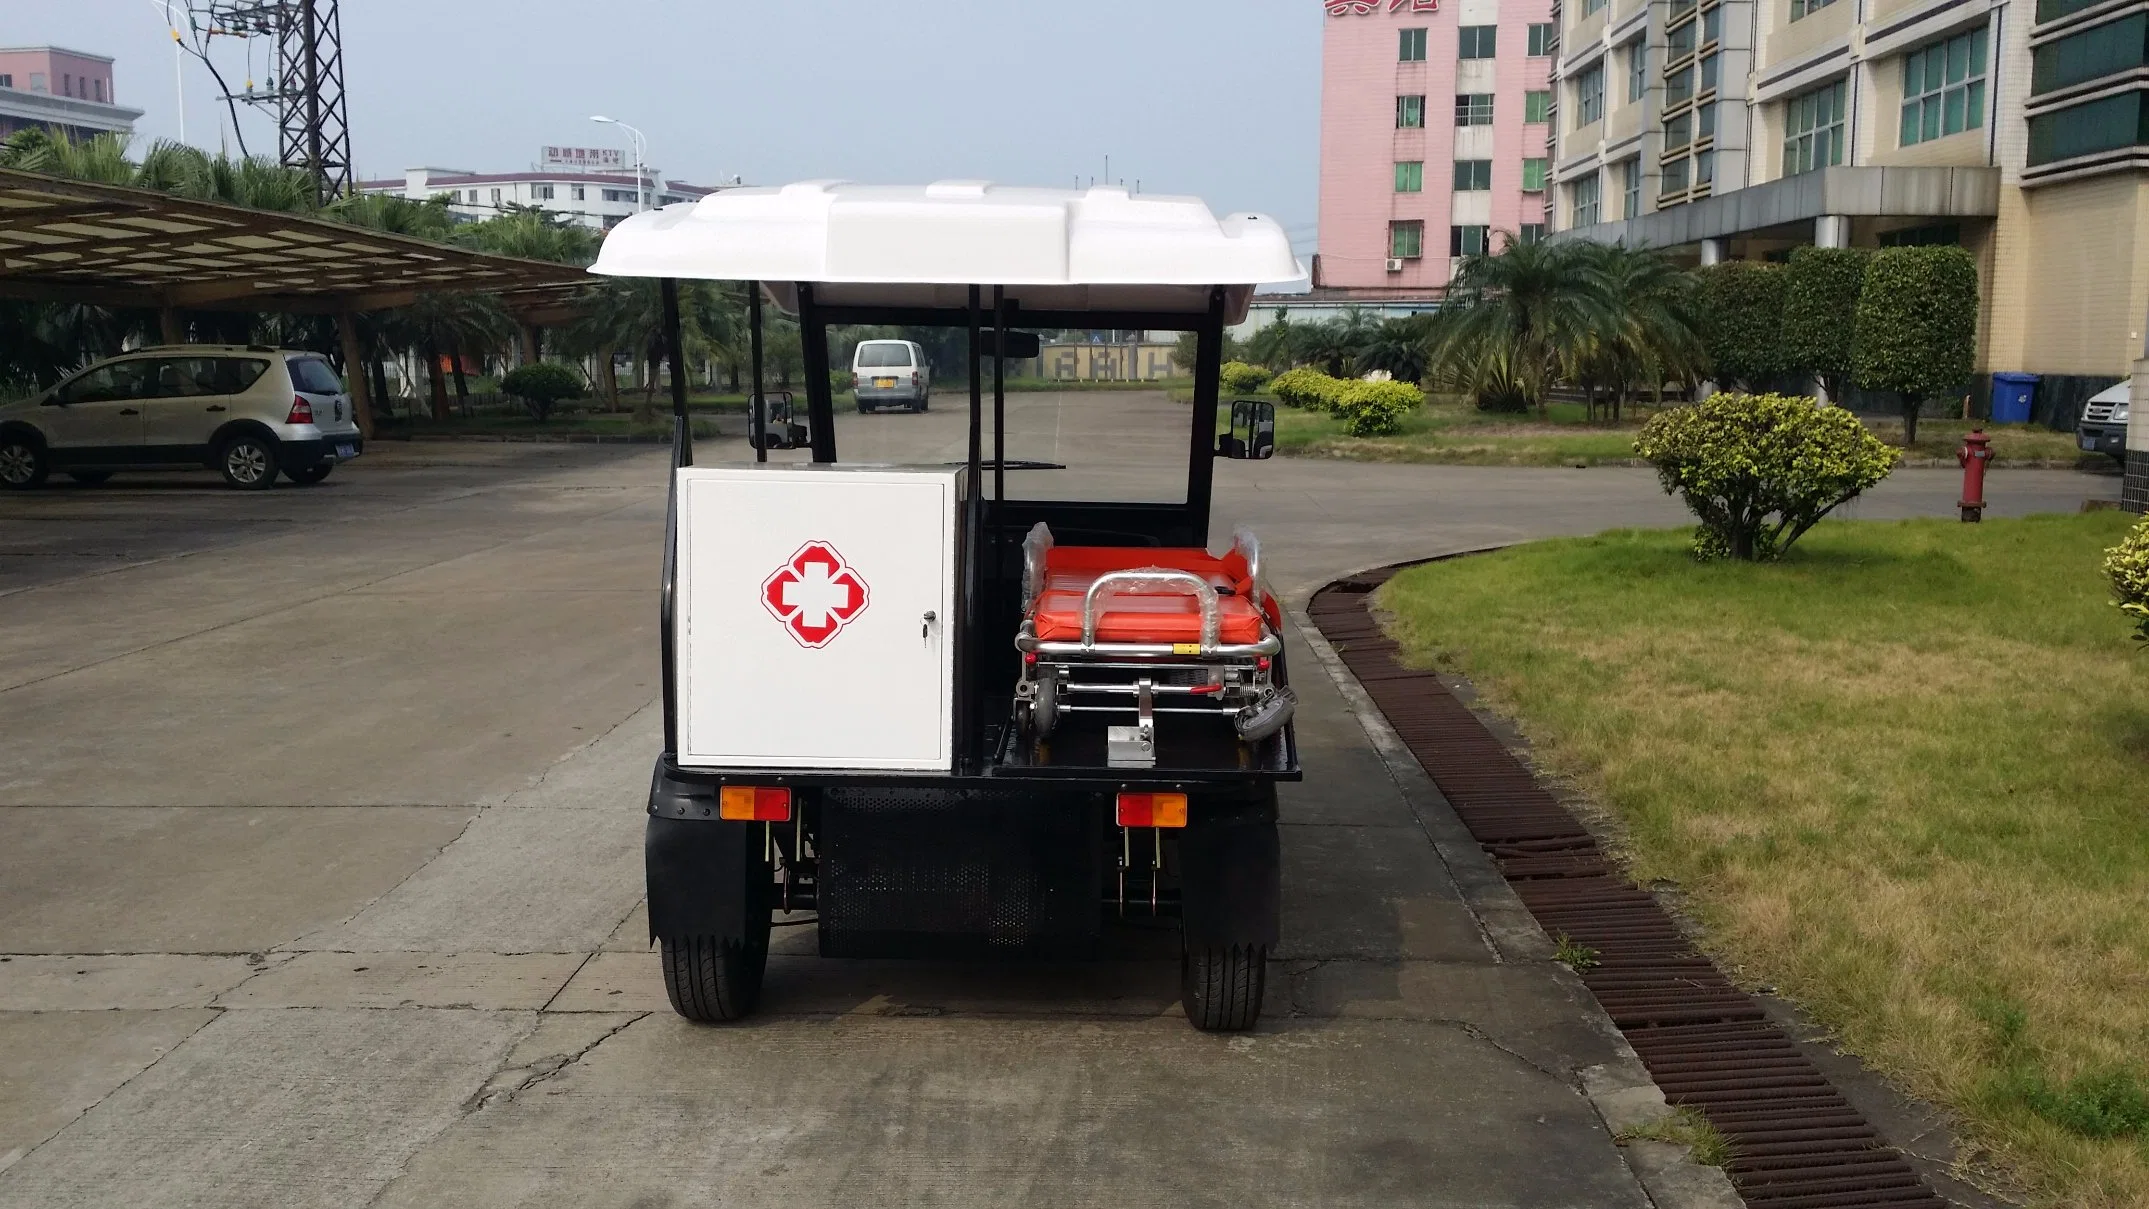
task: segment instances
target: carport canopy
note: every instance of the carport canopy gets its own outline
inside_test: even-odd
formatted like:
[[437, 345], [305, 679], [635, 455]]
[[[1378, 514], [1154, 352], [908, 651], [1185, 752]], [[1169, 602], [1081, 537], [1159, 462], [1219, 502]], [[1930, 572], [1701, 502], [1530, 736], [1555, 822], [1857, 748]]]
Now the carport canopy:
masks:
[[[490, 293], [526, 326], [557, 322], [572, 314], [571, 297], [589, 281], [579, 267], [502, 256], [299, 214], [265, 211], [151, 191], [0, 168], [0, 298], [150, 309], [159, 312], [166, 341], [177, 343], [177, 312], [194, 310], [336, 315], [347, 369], [361, 361], [354, 318], [357, 313], [406, 306], [428, 293]], [[361, 419], [370, 430], [371, 408], [364, 373], [347, 373]]]

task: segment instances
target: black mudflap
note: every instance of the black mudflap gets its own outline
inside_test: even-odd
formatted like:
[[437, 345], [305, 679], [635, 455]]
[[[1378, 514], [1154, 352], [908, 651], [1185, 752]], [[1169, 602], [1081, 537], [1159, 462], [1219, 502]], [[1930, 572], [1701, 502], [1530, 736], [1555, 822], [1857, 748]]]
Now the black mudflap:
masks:
[[1272, 787], [1260, 802], [1217, 804], [1198, 810], [1179, 842], [1181, 868], [1182, 930], [1188, 947], [1274, 948], [1280, 933], [1280, 851], [1275, 793]]
[[818, 902], [820, 953], [832, 957], [1088, 956], [1093, 950], [1100, 925], [1106, 804], [1100, 798], [1035, 790], [948, 790], [830, 789], [821, 797]]

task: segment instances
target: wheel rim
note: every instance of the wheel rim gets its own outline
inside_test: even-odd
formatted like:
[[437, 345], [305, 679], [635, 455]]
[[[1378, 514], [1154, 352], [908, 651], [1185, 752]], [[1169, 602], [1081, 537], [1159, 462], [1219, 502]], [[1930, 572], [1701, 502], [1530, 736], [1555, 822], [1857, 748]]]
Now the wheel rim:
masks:
[[35, 474], [36, 460], [33, 451], [21, 444], [10, 444], [0, 448], [0, 480], [12, 485], [27, 484]]
[[233, 446], [227, 454], [226, 465], [228, 473], [237, 481], [250, 484], [261, 480], [268, 468], [268, 461], [265, 451], [252, 442], [243, 442]]

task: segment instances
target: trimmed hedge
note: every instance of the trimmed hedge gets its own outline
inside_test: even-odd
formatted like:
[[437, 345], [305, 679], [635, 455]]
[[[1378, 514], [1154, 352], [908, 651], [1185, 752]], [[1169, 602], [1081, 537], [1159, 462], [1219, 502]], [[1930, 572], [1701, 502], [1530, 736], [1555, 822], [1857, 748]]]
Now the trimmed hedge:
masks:
[[1271, 373], [1266, 368], [1241, 362], [1233, 361], [1222, 365], [1220, 373], [1221, 384], [1225, 391], [1234, 394], [1249, 394], [1260, 390], [1271, 381]]
[[584, 392], [582, 378], [577, 372], [561, 364], [550, 362], [535, 362], [512, 369], [500, 380], [500, 391], [521, 400], [534, 419], [542, 424], [559, 401], [581, 398]]
[[1341, 383], [1336, 395], [1333, 411], [1343, 420], [1346, 432], [1354, 437], [1373, 437], [1391, 435], [1401, 430], [1403, 420], [1425, 402], [1423, 391], [1409, 384], [1393, 381], [1356, 381]]
[[1336, 391], [1344, 384], [1339, 380], [1311, 368], [1296, 368], [1277, 375], [1270, 383], [1270, 389], [1277, 399], [1290, 406], [1313, 411], [1333, 412]]
[[1693, 547], [1698, 558], [1773, 561], [1829, 512], [1886, 478], [1902, 455], [1876, 438], [1846, 409], [1821, 406], [1808, 397], [1719, 393], [1700, 403], [1659, 413], [1645, 426], [1634, 446], [1637, 454], [1655, 465], [1665, 492], [1679, 495], [1700, 520]]

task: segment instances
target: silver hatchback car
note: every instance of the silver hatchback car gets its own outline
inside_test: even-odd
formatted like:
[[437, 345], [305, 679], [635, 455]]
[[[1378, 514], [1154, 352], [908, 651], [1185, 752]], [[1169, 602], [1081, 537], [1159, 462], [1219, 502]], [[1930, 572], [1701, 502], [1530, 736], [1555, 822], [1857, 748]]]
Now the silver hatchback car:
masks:
[[0, 407], [0, 488], [38, 488], [56, 469], [83, 483], [100, 483], [120, 469], [203, 466], [220, 471], [231, 487], [268, 489], [280, 473], [301, 485], [318, 484], [341, 462], [360, 455], [363, 443], [352, 402], [330, 364], [317, 353], [257, 346], [184, 345], [145, 349], [98, 362], [38, 395]]

